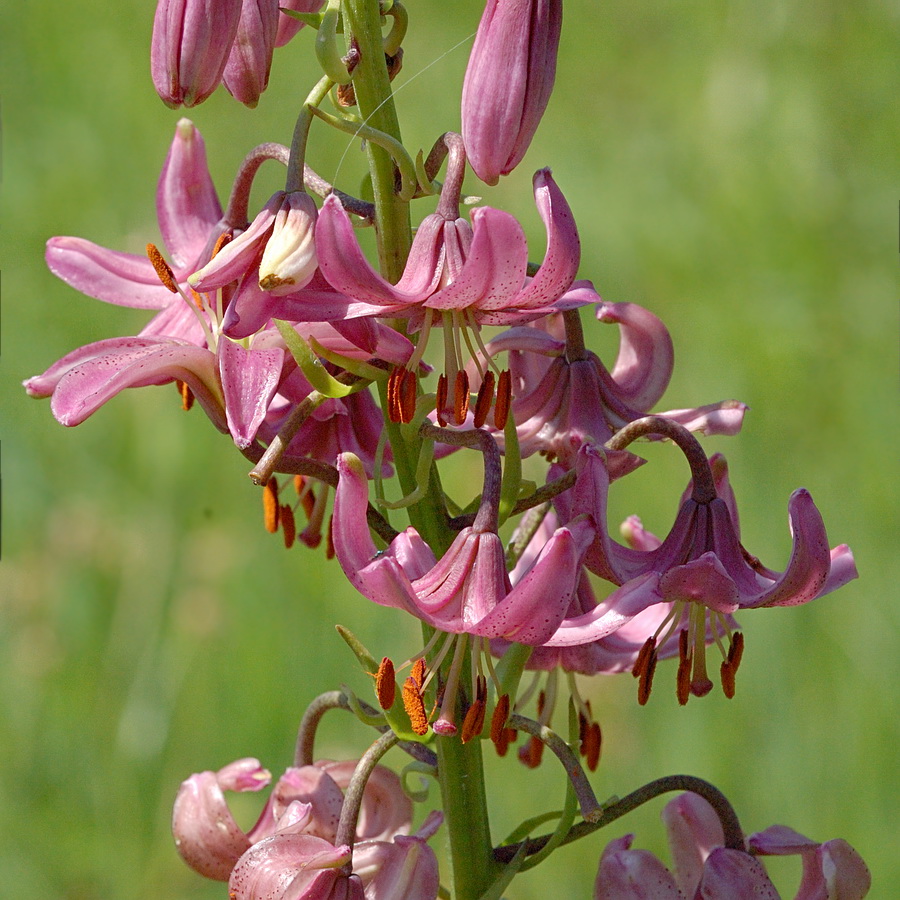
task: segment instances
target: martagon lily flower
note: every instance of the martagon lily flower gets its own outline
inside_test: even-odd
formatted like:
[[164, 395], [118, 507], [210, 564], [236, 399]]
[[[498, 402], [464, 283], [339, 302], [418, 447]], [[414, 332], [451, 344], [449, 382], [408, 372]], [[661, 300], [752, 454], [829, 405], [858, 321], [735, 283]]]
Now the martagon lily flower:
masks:
[[857, 852], [845, 840], [815, 842], [784, 826], [774, 826], [750, 836], [746, 841], [747, 851], [725, 848], [722, 826], [712, 806], [704, 799], [688, 792], [669, 802], [662, 812], [674, 865], [671, 872], [650, 851], [630, 849], [634, 836], [628, 835], [610, 842], [602, 854], [594, 889], [593, 900], [693, 900], [701, 897], [710, 900], [777, 900], [780, 896], [756, 856], [799, 854], [802, 860], [802, 879], [794, 900], [863, 900], [872, 884], [869, 871]]
[[[636, 542], [649, 549], [631, 549], [612, 540], [606, 529], [606, 501], [609, 477], [602, 451], [589, 444], [581, 449], [576, 467], [579, 474], [573, 489], [555, 500], [563, 522], [571, 516], [588, 515], [597, 527], [594, 540], [585, 555], [585, 565], [596, 574], [620, 586], [595, 610], [567, 621], [547, 643], [552, 646], [573, 646], [595, 639], [604, 628], [609, 604], [623, 614], [623, 622], [656, 603], [672, 603], [670, 617], [647, 639], [646, 652], [635, 666], [643, 666], [641, 700], [646, 703], [657, 644], [663, 644], [681, 625], [683, 613], [688, 612], [690, 625], [681, 631], [678, 697], [685, 704], [690, 693], [701, 697], [713, 687], [706, 673], [705, 647], [709, 628], [732, 635], [728, 617], [739, 610], [803, 604], [841, 587], [857, 575], [852, 553], [845, 544], [831, 550], [821, 515], [806, 490], [795, 490], [788, 504], [793, 546], [787, 568], [781, 573], [766, 568], [740, 544], [737, 512], [723, 457], [717, 455], [708, 462], [693, 437], [659, 416], [633, 422], [632, 434], [654, 431], [673, 437], [691, 453], [694, 479], [685, 494], [673, 527], [663, 542], [639, 534]], [[733, 644], [722, 665], [723, 688], [731, 697], [739, 650]]]

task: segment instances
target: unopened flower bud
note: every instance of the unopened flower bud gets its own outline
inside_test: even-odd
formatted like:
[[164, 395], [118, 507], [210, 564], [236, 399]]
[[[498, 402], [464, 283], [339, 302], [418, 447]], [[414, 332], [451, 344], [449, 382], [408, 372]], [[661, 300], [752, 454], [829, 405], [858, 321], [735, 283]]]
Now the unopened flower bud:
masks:
[[210, 96], [221, 81], [241, 19], [242, 0], [159, 0], [155, 15], [151, 45], [151, 75], [158, 94], [167, 105], [174, 108], [180, 105], [191, 107], [200, 103]]
[[259, 277], [259, 287], [276, 295], [291, 293], [305, 286], [311, 279], [318, 265], [314, 239], [317, 210], [313, 199], [304, 191], [296, 191], [287, 194], [276, 214], [271, 236], [266, 244], [260, 264]]
[[223, 73], [223, 81], [227, 90], [240, 102], [251, 108], [256, 106], [261, 95], [267, 86], [279, 22], [279, 0], [244, 0], [236, 36]]
[[[275, 46], [280, 47], [288, 43], [303, 26], [302, 21], [286, 14], [282, 11], [279, 16], [279, 22]], [[324, 0], [283, 0], [279, 3], [280, 9], [304, 13], [317, 13], [324, 4]]]
[[562, 0], [487, 0], [466, 71], [462, 97], [462, 132], [469, 161], [479, 178], [489, 184], [496, 184], [501, 174], [508, 174], [522, 159], [535, 133], [550, 96], [554, 82], [562, 14]]

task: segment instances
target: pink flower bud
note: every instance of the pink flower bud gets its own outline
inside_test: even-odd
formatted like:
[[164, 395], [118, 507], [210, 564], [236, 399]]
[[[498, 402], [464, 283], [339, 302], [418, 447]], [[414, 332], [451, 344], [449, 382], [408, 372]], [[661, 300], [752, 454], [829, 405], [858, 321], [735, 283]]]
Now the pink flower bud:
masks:
[[[280, 47], [289, 42], [303, 26], [304, 22], [280, 12], [275, 46]], [[324, 0], [284, 0], [278, 5], [284, 10], [307, 13], [316, 13], [324, 4]]]
[[462, 97], [462, 133], [469, 161], [479, 178], [489, 184], [496, 184], [501, 174], [508, 174], [522, 159], [536, 131], [553, 87], [562, 15], [562, 0], [487, 0], [467, 68]]
[[223, 73], [223, 81], [227, 90], [239, 101], [251, 108], [256, 106], [261, 95], [267, 86], [272, 60], [279, 20], [279, 0], [243, 0], [240, 19], [235, 39]]
[[180, 105], [195, 106], [209, 97], [221, 81], [241, 19], [242, 0], [159, 0], [155, 16], [151, 45], [151, 75], [158, 94], [167, 105], [174, 108]]
[[259, 287], [277, 296], [294, 292], [308, 284], [316, 270], [318, 263], [314, 239], [317, 210], [313, 199], [303, 191], [287, 193], [276, 214], [271, 235], [266, 243], [260, 264], [259, 277]]

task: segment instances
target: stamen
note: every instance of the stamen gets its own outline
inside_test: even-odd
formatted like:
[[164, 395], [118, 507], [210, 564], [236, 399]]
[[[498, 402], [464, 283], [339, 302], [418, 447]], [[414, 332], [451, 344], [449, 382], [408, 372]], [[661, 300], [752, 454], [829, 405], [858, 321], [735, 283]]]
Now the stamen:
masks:
[[528, 743], [519, 748], [518, 755], [520, 761], [527, 767], [532, 769], [537, 768], [540, 764], [542, 757], [544, 746], [543, 742], [535, 736], [531, 736]]
[[273, 476], [266, 484], [263, 491], [264, 522], [266, 530], [270, 533], [274, 533], [278, 530], [279, 520], [278, 485], [276, 480]]
[[467, 373], [463, 368], [457, 371], [455, 382], [454, 405], [454, 420], [457, 425], [462, 425], [465, 421], [469, 406], [469, 381]]
[[655, 649], [655, 637], [649, 637], [642, 646], [639, 652], [632, 669], [632, 677], [639, 678], [647, 664], [647, 661]]
[[441, 374], [438, 380], [436, 396], [436, 415], [437, 421], [440, 427], [446, 427], [447, 422], [443, 415], [447, 402], [448, 389], [447, 378], [445, 374]]
[[410, 675], [421, 691], [425, 683], [426, 665], [424, 658], [420, 657], [413, 664]]
[[158, 277], [163, 285], [172, 293], [180, 293], [174, 275], [173, 271], [156, 246], [149, 242], [146, 246], [146, 253]]
[[499, 757], [504, 757], [508, 751], [509, 745], [514, 742], [517, 736], [517, 730], [510, 728], [502, 728], [498, 738], [494, 742], [495, 748]]
[[500, 373], [497, 385], [497, 396], [494, 408], [494, 424], [497, 429], [501, 431], [505, 427], [510, 410], [512, 398], [512, 392], [511, 375], [509, 370], [505, 370]]
[[510, 699], [509, 694], [505, 693], [498, 700], [492, 715], [490, 734], [491, 739], [498, 748], [502, 741], [505, 734], [509, 729], [504, 726], [509, 717], [510, 709]]
[[602, 734], [600, 726], [597, 722], [593, 722], [588, 725], [585, 736], [580, 745], [580, 752], [585, 758], [588, 769], [592, 772], [597, 770], [600, 758], [602, 746]]
[[736, 674], [742, 658], [744, 647], [744, 640], [743, 633], [739, 631], [733, 634], [728, 654], [728, 660]]
[[176, 380], [176, 385], [182, 398], [182, 409], [185, 411], [189, 411], [192, 407], [194, 403], [194, 395], [188, 384], [184, 381]]
[[473, 738], [479, 736], [483, 729], [486, 709], [487, 683], [484, 676], [478, 676], [475, 699], [467, 711], [463, 723], [461, 733], [461, 742], [466, 743]]
[[292, 507], [286, 504], [280, 506], [279, 520], [283, 533], [285, 546], [288, 550], [293, 546], [296, 535], [296, 525]]
[[329, 519], [326, 535], [325, 560], [330, 560], [335, 558], [335, 549], [333, 537], [333, 514]]
[[428, 723], [424, 705], [418, 686], [413, 678], [409, 676], [404, 683], [402, 690], [402, 702], [411, 722], [413, 732], [420, 736], [426, 735], [428, 728]]
[[404, 370], [400, 367], [395, 367], [389, 376], [387, 388], [388, 418], [391, 422], [398, 423], [401, 421], [401, 413], [399, 397], [399, 390], [403, 375]]
[[381, 708], [387, 710], [391, 709], [395, 701], [396, 686], [394, 665], [390, 658], [384, 656], [376, 674], [375, 687], [376, 695]]
[[682, 629], [679, 634], [679, 663], [676, 676], [676, 693], [679, 704], [683, 706], [687, 704], [691, 689], [691, 679], [692, 659], [688, 645], [688, 629]]
[[224, 246], [231, 242], [232, 236], [230, 232], [223, 232], [218, 238], [213, 248], [210, 259], [213, 259], [221, 250]]
[[638, 705], [646, 705], [650, 695], [654, 675], [657, 662], [656, 646], [655, 639], [649, 637], [640, 651], [632, 673], [639, 678], [638, 693]]
[[736, 683], [736, 674], [742, 656], [744, 643], [742, 632], [736, 632], [732, 637], [727, 656], [720, 666], [720, 674], [723, 691], [728, 699], [732, 699], [735, 695]]
[[399, 386], [400, 420], [403, 424], [407, 424], [411, 422], [415, 415], [417, 387], [417, 381], [415, 372], [404, 368], [401, 382]]
[[485, 374], [478, 392], [474, 412], [474, 427], [481, 428], [485, 423], [493, 398], [495, 379], [493, 371], [488, 370]]
[[307, 520], [312, 516], [315, 506], [316, 495], [313, 489], [311, 480], [301, 475], [295, 475], [293, 483], [300, 502], [304, 510]]

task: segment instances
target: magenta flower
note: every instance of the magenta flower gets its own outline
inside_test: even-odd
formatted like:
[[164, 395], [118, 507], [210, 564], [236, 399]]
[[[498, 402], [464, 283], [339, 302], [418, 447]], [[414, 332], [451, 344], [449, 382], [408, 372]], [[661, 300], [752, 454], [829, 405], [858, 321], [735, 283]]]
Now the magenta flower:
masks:
[[349, 580], [367, 598], [378, 604], [402, 609], [445, 632], [473, 634], [491, 638], [500, 637], [526, 644], [542, 644], [556, 631], [567, 610], [577, 582], [584, 548], [593, 530], [585, 520], [570, 523], [569, 527], [558, 529], [548, 541], [528, 572], [511, 588], [505, 565], [503, 544], [490, 522], [491, 512], [484, 504], [473, 525], [462, 530], [439, 562], [414, 528], [408, 528], [383, 551], [376, 549], [366, 525], [367, 479], [359, 459], [344, 453], [336, 461], [340, 477], [335, 499], [333, 535], [336, 556]]
[[724, 848], [724, 834], [718, 817], [710, 804], [695, 794], [685, 793], [669, 802], [662, 813], [674, 866], [671, 872], [649, 851], [630, 849], [634, 835], [628, 835], [610, 842], [602, 854], [594, 889], [594, 900], [693, 900], [700, 897], [712, 900], [757, 900], [764, 897], [778, 900], [779, 895], [759, 861], [752, 854], [800, 854], [803, 861], [802, 881], [794, 900], [824, 900], [827, 896], [846, 900], [861, 900], [868, 892], [871, 880], [868, 869], [850, 845], [840, 840], [819, 844], [783, 826], [774, 826], [747, 839], [748, 852]]
[[238, 28], [221, 78], [228, 92], [245, 105], [252, 108], [256, 106], [261, 95], [267, 86], [280, 19], [279, 0], [243, 0]]
[[[564, 468], [573, 468], [579, 448], [587, 441], [603, 445], [625, 424], [645, 415], [661, 398], [671, 378], [675, 360], [669, 331], [655, 315], [633, 303], [605, 303], [598, 298], [596, 314], [598, 321], [618, 324], [620, 332], [619, 352], [611, 372], [596, 355], [585, 350], [579, 358], [570, 358], [564, 339], [544, 330], [542, 326], [511, 328], [485, 345], [489, 354], [508, 351], [515, 398], [512, 408], [522, 458], [540, 452], [557, 459]], [[736, 401], [727, 401], [698, 408], [657, 413], [695, 431], [710, 434], [734, 434], [740, 429], [747, 406]], [[608, 455], [613, 478], [634, 468], [634, 455], [617, 451]], [[503, 435], [498, 433], [497, 438], [503, 447]]]
[[[179, 853], [189, 866], [207, 878], [227, 881], [242, 855], [253, 846], [274, 835], [311, 836], [327, 844], [333, 850], [343, 803], [343, 791], [348, 784], [358, 761], [320, 762], [313, 765], [287, 769], [273, 789], [255, 825], [245, 833], [236, 825], [222, 791], [258, 791], [269, 783], [271, 776], [255, 759], [242, 759], [216, 772], [203, 772], [192, 776], [181, 784], [173, 810], [173, 832]], [[398, 776], [382, 766], [377, 766], [366, 784], [356, 834], [356, 841], [382, 842], [408, 833], [412, 818], [412, 803], [403, 791]], [[303, 847], [323, 850], [324, 844], [300, 842]]]
[[151, 72], [154, 85], [161, 99], [170, 107], [197, 105], [210, 96], [222, 79], [241, 20], [242, 0], [158, 0], [151, 43]]
[[[580, 474], [569, 496], [561, 495], [556, 502], [562, 519], [587, 514], [596, 524], [596, 535], [584, 558], [587, 568], [620, 587], [593, 611], [567, 621], [547, 643], [551, 646], [574, 646], [605, 636], [610, 605], [627, 619], [658, 603], [672, 603], [670, 617], [650, 638], [651, 649], [661, 645], [680, 629], [684, 637], [679, 646], [678, 697], [686, 703], [689, 692], [701, 697], [713, 687], [706, 673], [705, 647], [710, 631], [731, 635], [730, 615], [740, 609], [798, 605], [835, 590], [857, 576], [852, 554], [846, 544], [829, 551], [824, 523], [807, 490], [796, 490], [788, 503], [793, 546], [787, 569], [781, 573], [767, 569], [740, 545], [737, 515], [724, 458], [714, 455], [705, 474], [697, 467], [694, 481], [684, 496], [674, 524], [666, 539], [659, 543], [651, 536], [637, 536], [637, 542], [647, 549], [630, 549], [612, 540], [606, 530], [606, 500], [609, 478], [602, 452], [588, 444], [581, 449], [576, 467]], [[734, 671], [723, 670], [723, 686], [730, 695]], [[690, 620], [687, 628], [681, 628], [685, 612]], [[730, 667], [732, 660], [727, 657], [722, 666]]]
[[534, 175], [535, 200], [547, 231], [548, 244], [543, 263], [534, 278], [526, 277], [528, 254], [524, 231], [510, 214], [485, 206], [471, 212], [472, 226], [457, 216], [456, 200], [443, 202], [439, 211], [426, 217], [418, 228], [402, 278], [393, 286], [371, 267], [360, 248], [348, 216], [336, 196], [327, 197], [317, 219], [316, 242], [322, 274], [337, 291], [371, 307], [371, 314], [408, 317], [421, 324], [429, 309], [436, 314], [464, 316], [467, 324], [510, 324], [540, 317], [558, 308], [573, 308], [597, 298], [593, 292], [579, 293], [588, 283], [582, 282], [570, 292], [580, 259], [580, 243], [571, 210], [546, 168]]
[[562, 0], [487, 0], [466, 71], [462, 97], [462, 133], [470, 163], [478, 176], [488, 184], [496, 184], [501, 174], [508, 174], [522, 159], [535, 133], [548, 102], [554, 82], [562, 16]]

